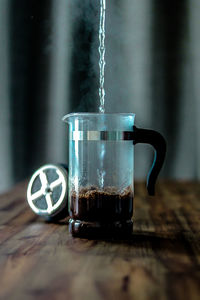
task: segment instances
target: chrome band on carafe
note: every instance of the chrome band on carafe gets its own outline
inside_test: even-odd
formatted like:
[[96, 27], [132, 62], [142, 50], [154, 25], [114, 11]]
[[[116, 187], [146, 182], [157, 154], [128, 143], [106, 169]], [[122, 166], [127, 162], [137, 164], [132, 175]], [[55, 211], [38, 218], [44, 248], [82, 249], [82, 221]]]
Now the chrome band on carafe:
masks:
[[70, 134], [69, 138], [70, 140], [79, 141], [98, 141], [102, 140], [107, 141], [124, 141], [133, 140], [133, 131], [71, 131]]

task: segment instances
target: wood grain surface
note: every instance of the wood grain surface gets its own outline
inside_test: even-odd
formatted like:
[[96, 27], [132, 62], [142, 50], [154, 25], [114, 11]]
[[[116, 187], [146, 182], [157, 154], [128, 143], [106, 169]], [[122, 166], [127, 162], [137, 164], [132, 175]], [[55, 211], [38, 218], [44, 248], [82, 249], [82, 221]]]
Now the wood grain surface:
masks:
[[135, 299], [139, 300], [148, 299], [200, 299], [200, 184], [191, 182], [158, 182], [157, 187], [157, 195], [153, 197], [147, 197], [144, 183], [135, 183], [135, 195], [134, 232], [130, 240], [92, 240], [73, 238], [68, 232], [67, 221], [57, 224], [48, 224], [33, 214], [26, 203], [26, 183], [22, 183], [7, 193], [0, 196], [0, 299], [73, 299], [98, 299]]

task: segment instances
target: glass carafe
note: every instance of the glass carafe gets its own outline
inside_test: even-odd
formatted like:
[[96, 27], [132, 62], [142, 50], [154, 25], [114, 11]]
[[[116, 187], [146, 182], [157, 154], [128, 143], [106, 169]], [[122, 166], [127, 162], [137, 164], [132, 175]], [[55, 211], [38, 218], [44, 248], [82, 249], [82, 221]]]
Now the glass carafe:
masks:
[[68, 186], [69, 212], [70, 216], [69, 225], [70, 231], [74, 236], [107, 235], [131, 234], [133, 226], [134, 171], [134, 144], [139, 143], [148, 143], [154, 146], [155, 150], [155, 159], [147, 180], [147, 189], [150, 195], [154, 194], [154, 190], [155, 182], [164, 160], [166, 148], [165, 140], [159, 133], [152, 130], [140, 129], [134, 126], [135, 114], [129, 114], [123, 113], [117, 114], [81, 113], [75, 113], [64, 116], [63, 120], [69, 124], [69, 178]]

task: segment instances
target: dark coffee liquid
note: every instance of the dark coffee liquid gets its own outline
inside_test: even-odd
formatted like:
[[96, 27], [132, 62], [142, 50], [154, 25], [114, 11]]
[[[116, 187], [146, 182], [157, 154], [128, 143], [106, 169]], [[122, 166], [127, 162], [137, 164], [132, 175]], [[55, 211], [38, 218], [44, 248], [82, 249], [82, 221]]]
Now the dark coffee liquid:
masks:
[[127, 230], [127, 223], [129, 227], [133, 225], [131, 220], [133, 213], [133, 190], [129, 187], [125, 188], [120, 194], [115, 187], [108, 187], [102, 190], [101, 190], [96, 187], [88, 187], [86, 188], [82, 188], [79, 192], [73, 191], [71, 192], [70, 203], [70, 214], [72, 218], [70, 221], [70, 226], [72, 234], [76, 234], [79, 235], [81, 230], [81, 234], [94, 233], [96, 232], [101, 233], [110, 231], [110, 233], [114, 233], [116, 228], [121, 231]]

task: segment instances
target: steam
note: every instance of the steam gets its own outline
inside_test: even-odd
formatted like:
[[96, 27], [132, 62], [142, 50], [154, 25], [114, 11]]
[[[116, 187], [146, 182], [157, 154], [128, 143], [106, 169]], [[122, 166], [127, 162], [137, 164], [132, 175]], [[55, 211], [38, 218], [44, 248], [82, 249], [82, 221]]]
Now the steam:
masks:
[[72, 111], [96, 111], [98, 106], [98, 87], [99, 75], [98, 62], [99, 58], [98, 51], [98, 41], [99, 19], [99, 0], [78, 0], [76, 1], [70, 1], [70, 8], [72, 32], [71, 33], [72, 39], [71, 76], [71, 97]]

